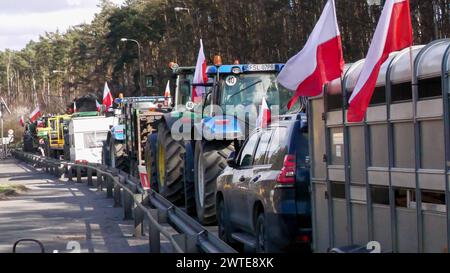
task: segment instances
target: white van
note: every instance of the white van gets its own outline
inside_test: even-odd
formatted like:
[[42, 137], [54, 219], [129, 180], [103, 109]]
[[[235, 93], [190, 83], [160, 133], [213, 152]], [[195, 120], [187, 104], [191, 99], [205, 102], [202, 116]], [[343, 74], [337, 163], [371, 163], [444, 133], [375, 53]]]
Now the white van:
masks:
[[102, 152], [103, 142], [106, 141], [108, 133], [111, 127], [116, 125], [117, 121], [116, 117], [94, 116], [87, 116], [85, 117], [76, 117], [71, 120], [69, 126], [70, 156], [70, 161], [75, 162], [102, 163]]

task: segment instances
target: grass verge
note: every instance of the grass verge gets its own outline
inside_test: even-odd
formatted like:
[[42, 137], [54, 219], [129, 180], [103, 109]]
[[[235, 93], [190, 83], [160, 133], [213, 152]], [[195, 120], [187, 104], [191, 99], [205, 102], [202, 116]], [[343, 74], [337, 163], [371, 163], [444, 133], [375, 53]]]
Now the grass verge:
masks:
[[15, 196], [21, 193], [28, 191], [28, 188], [23, 185], [14, 185], [4, 184], [0, 184], [0, 200], [3, 200], [10, 196]]

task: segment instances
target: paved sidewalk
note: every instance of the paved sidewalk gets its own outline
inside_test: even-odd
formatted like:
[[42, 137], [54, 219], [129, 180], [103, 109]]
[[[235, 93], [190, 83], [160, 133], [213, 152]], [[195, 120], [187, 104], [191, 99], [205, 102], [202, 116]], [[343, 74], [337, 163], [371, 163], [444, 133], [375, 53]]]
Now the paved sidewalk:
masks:
[[[123, 221], [123, 209], [112, 207], [113, 201], [106, 198], [106, 193], [88, 188], [85, 183], [81, 185], [63, 180], [58, 180], [42, 172], [36, 171], [29, 166], [12, 159], [0, 162], [0, 184], [15, 184], [24, 185], [30, 190], [23, 194], [0, 201], [0, 253], [11, 253], [14, 242], [23, 238], [37, 239], [44, 243], [47, 253], [57, 250], [62, 253], [67, 252], [66, 248], [69, 241], [79, 241], [82, 253], [139, 253], [148, 252], [148, 239], [144, 237], [138, 240], [133, 237], [133, 221]], [[37, 252], [37, 247], [27, 244], [22, 246], [18, 252]]]

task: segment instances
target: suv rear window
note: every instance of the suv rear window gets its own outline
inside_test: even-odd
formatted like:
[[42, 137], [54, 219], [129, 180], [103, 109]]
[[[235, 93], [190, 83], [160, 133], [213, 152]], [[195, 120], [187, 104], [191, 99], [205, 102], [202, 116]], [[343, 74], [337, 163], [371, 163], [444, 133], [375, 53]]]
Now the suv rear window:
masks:
[[272, 168], [277, 169], [281, 169], [283, 165], [284, 158], [287, 154], [288, 150], [287, 144], [287, 140], [289, 133], [287, 128], [283, 127], [279, 127], [274, 131], [270, 145], [267, 153], [268, 163], [272, 165]]

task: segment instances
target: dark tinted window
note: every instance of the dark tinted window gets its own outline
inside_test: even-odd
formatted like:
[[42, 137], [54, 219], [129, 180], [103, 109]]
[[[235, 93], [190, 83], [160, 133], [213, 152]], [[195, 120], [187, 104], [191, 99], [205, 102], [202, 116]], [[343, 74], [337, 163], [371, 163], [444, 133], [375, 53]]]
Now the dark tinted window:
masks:
[[252, 135], [247, 142], [243, 148], [242, 151], [239, 161], [239, 166], [241, 167], [245, 167], [252, 166], [253, 161], [254, 157], [253, 157], [255, 149], [259, 139], [259, 133], [255, 133], [257, 134]]
[[434, 97], [438, 97], [442, 96], [442, 82], [440, 77], [436, 77], [438, 78], [435, 78], [420, 80], [418, 84], [418, 95], [419, 99], [429, 98]]
[[327, 109], [328, 111], [332, 111], [342, 109], [343, 99], [342, 94], [338, 93], [340, 94], [327, 94]]
[[375, 186], [373, 187], [371, 187], [371, 193], [372, 203], [375, 204], [388, 205], [390, 204], [389, 195], [389, 188], [385, 187], [381, 187]]
[[340, 182], [333, 182], [332, 180], [331, 185], [331, 194], [332, 198], [342, 199], [346, 199], [346, 197], [345, 184]]
[[391, 90], [391, 102], [397, 102], [408, 101], [412, 100], [412, 93], [411, 82], [406, 82], [408, 83], [404, 83], [392, 85]]
[[283, 165], [284, 159], [284, 158], [287, 154], [288, 150], [287, 143], [288, 133], [288, 129], [286, 128], [280, 127], [275, 130], [272, 137], [267, 155], [268, 159], [270, 165], [271, 164], [274, 169], [281, 169]]
[[254, 165], [264, 165], [265, 161], [265, 156], [267, 151], [269, 147], [270, 140], [272, 135], [272, 131], [267, 131], [262, 134], [262, 135], [255, 154], [255, 158]]
[[371, 97], [370, 105], [376, 105], [385, 104], [386, 102], [386, 90], [384, 86], [380, 86], [382, 87], [376, 87], [373, 94], [372, 99]]

